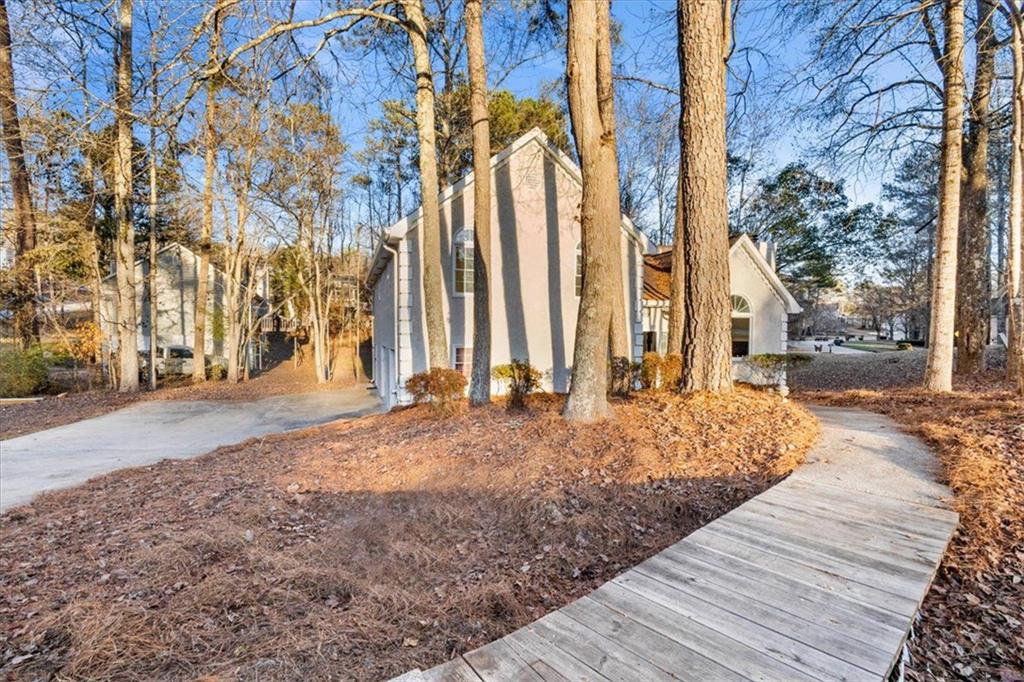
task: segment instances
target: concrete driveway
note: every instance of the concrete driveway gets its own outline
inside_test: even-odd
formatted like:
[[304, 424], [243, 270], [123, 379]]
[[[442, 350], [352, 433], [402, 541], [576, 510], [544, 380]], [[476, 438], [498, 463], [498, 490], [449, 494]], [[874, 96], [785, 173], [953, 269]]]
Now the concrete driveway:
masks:
[[378, 411], [382, 408], [374, 393], [362, 386], [350, 389], [274, 397], [253, 401], [147, 401], [98, 417], [0, 442], [0, 511], [29, 501], [40, 492], [71, 486], [116, 469], [146, 465], [170, 458], [189, 458], [254, 437], [291, 430]]
[[871, 352], [852, 348], [841, 345], [830, 344], [829, 342], [816, 342], [812, 340], [792, 340], [788, 343], [790, 351], [804, 352], [813, 354], [815, 345], [823, 346], [822, 354], [848, 355], [861, 355], [868, 354]]

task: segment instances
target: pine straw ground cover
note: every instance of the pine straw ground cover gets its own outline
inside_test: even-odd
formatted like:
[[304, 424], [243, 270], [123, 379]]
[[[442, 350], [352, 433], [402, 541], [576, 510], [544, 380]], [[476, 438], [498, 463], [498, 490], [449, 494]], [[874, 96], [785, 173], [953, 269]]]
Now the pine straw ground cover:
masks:
[[936, 579], [926, 597], [911, 646], [907, 675], [911, 680], [1024, 680], [1024, 400], [1013, 393], [992, 374], [962, 382], [952, 394], [936, 395], [908, 387], [884, 390], [806, 391], [799, 397], [833, 404], [855, 406], [887, 414], [934, 447], [939, 456], [945, 481], [954, 491], [953, 507], [960, 515], [960, 526], [950, 545]]
[[778, 481], [797, 465], [817, 435], [817, 422], [802, 407], [769, 394], [740, 389], [728, 397], [643, 394], [613, 403], [617, 418], [593, 425], [572, 425], [558, 415], [563, 397], [532, 396], [527, 412], [508, 412], [498, 405], [439, 420], [426, 406], [361, 418], [222, 449], [206, 456], [107, 475], [70, 490], [49, 494], [0, 518], [0, 673], [15, 679], [78, 678], [353, 679], [383, 679], [415, 667], [429, 667], [494, 639], [579, 596]]

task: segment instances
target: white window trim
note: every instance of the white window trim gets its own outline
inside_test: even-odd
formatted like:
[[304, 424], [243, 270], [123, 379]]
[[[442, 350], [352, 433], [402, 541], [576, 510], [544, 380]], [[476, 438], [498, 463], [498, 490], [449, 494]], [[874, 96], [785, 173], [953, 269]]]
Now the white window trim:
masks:
[[[473, 260], [471, 270], [475, 279], [475, 233], [472, 226], [467, 226], [455, 233], [452, 243], [452, 286], [453, 296], [457, 298], [465, 298], [474, 296], [474, 291], [459, 291], [457, 274], [458, 268], [458, 250], [462, 247], [469, 245]], [[460, 239], [465, 233], [469, 233], [469, 238]]]
[[754, 349], [755, 330], [753, 309], [748, 298], [744, 296], [736, 294], [731, 294], [730, 299], [731, 305], [733, 297], [742, 299], [745, 302], [749, 312], [738, 312], [731, 309], [731, 318], [742, 319], [748, 320], [748, 352], [746, 356], [732, 356], [733, 359], [742, 359], [751, 356], [755, 354]]
[[455, 345], [452, 350], [451, 365], [452, 368], [458, 370], [458, 353], [460, 349], [468, 354], [466, 358], [467, 371], [461, 372], [468, 378], [472, 371], [473, 352], [471, 346]]

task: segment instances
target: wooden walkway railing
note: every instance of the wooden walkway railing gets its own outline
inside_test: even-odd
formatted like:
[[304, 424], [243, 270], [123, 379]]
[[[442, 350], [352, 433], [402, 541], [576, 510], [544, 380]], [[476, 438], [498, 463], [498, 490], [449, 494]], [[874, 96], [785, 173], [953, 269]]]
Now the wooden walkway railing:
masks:
[[937, 483], [934, 456], [918, 441], [900, 433], [888, 419], [855, 410], [814, 408], [823, 424], [823, 436], [804, 466], [784, 481], [582, 598], [498, 640], [427, 671], [411, 671], [398, 680], [500, 680], [883, 680], [898, 661], [903, 643], [957, 524], [957, 515], [943, 505], [950, 491]]

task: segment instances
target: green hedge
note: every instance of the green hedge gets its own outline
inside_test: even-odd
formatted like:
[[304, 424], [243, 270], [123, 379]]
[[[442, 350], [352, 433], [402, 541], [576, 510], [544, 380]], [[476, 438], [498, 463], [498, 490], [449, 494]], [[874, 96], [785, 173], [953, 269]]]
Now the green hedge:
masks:
[[12, 398], [25, 397], [37, 394], [46, 388], [49, 362], [40, 346], [34, 346], [27, 349], [11, 349], [0, 351], [0, 398]]

